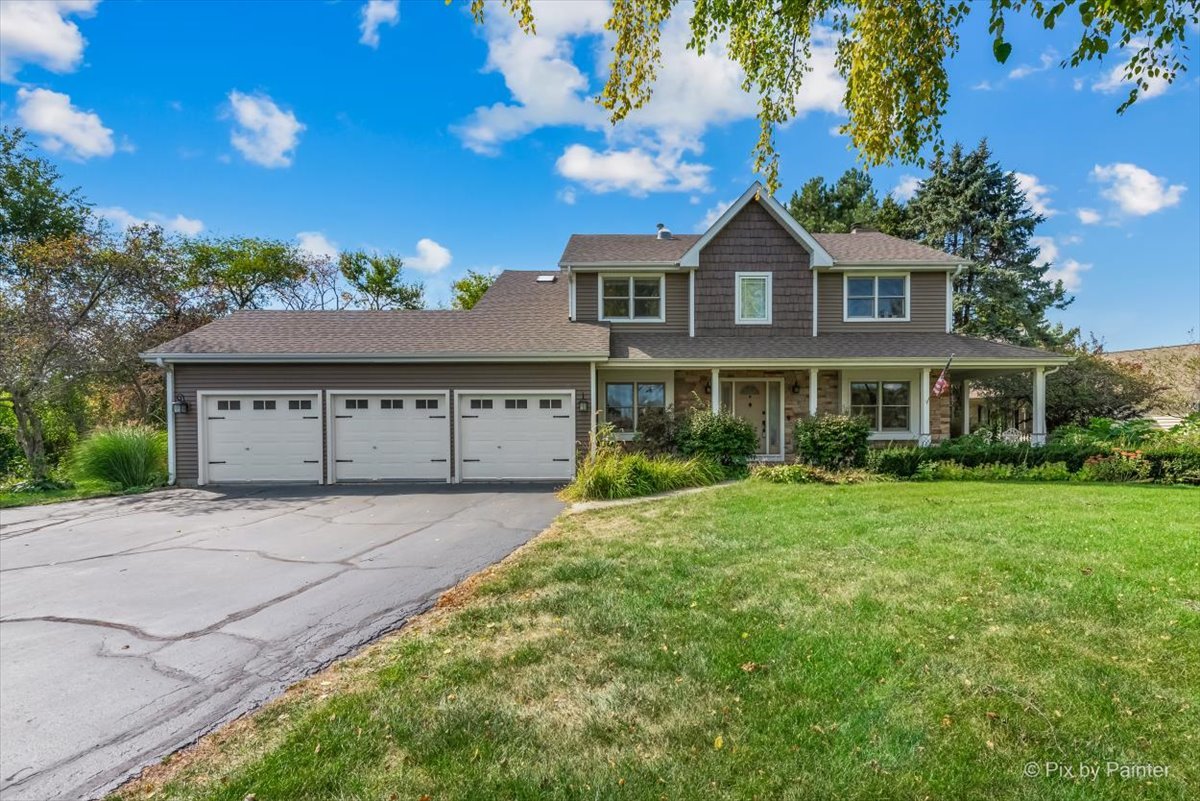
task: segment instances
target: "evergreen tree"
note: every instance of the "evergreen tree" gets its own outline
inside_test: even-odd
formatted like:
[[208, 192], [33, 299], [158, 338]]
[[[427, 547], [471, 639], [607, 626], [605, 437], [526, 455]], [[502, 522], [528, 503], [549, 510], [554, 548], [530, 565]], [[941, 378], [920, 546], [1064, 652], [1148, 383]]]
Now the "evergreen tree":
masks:
[[1073, 339], [1075, 332], [1064, 331], [1061, 325], [1051, 326], [1045, 317], [1048, 310], [1065, 308], [1073, 301], [1060, 282], [1045, 279], [1050, 265], [1040, 259], [1040, 251], [1030, 240], [1044, 217], [1031, 210], [1014, 174], [1000, 168], [984, 139], [973, 152], [966, 152], [957, 142], [946, 157], [938, 157], [931, 166], [931, 175], [925, 179], [907, 206], [908, 230], [913, 239], [961, 257], [968, 266], [954, 281], [954, 330], [959, 333], [1027, 345], [1060, 346]]
[[859, 169], [849, 169], [832, 185], [827, 185], [822, 177], [815, 177], [804, 183], [798, 193], [794, 192], [787, 206], [789, 212], [807, 231], [822, 233], [848, 233], [856, 226], [875, 226], [880, 204], [869, 175]]

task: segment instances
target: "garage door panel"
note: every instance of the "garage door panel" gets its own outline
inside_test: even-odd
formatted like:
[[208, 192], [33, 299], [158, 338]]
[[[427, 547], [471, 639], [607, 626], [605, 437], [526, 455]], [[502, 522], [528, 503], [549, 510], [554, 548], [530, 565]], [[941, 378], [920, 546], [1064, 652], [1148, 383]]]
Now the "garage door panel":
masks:
[[333, 475], [337, 481], [373, 480], [449, 480], [450, 441], [448, 399], [444, 393], [414, 394], [384, 394], [347, 392], [331, 394], [332, 426]]
[[461, 477], [465, 480], [571, 479], [574, 471], [575, 430], [574, 415], [569, 393], [564, 392], [464, 393], [459, 399]]
[[294, 395], [241, 395], [233, 393], [206, 396], [204, 400], [206, 478], [209, 483], [248, 481], [321, 481], [321, 463], [320, 398], [317, 392], [299, 399]]

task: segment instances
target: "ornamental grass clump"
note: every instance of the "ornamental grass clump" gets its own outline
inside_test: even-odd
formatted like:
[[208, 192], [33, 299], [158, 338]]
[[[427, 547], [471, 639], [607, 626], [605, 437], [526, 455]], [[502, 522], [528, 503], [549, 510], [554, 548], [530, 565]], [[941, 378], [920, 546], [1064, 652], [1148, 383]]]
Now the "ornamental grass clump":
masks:
[[723, 480], [725, 475], [721, 467], [706, 458], [679, 458], [665, 455], [651, 456], [638, 452], [625, 452], [615, 449], [604, 449], [586, 459], [581, 466], [574, 481], [563, 490], [562, 497], [571, 501], [631, 498], [691, 487], [711, 485]]
[[72, 476], [78, 481], [103, 481], [124, 490], [154, 486], [165, 482], [167, 475], [167, 441], [165, 432], [148, 426], [136, 425], [124, 425], [98, 430], [76, 446], [71, 465]]

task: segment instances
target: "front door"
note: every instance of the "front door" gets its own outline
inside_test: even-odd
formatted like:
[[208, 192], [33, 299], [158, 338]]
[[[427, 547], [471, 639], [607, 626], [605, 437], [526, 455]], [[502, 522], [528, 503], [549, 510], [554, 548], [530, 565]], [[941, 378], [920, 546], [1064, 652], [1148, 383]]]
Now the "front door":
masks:
[[721, 408], [752, 424], [759, 437], [759, 447], [758, 456], [762, 458], [782, 458], [781, 418], [782, 404], [782, 380], [735, 380], [721, 382]]

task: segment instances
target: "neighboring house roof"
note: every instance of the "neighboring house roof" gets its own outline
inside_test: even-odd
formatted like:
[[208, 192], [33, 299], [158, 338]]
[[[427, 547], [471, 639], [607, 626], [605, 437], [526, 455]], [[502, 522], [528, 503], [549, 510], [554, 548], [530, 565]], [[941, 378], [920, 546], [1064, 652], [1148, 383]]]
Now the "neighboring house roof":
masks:
[[1104, 359], [1136, 367], [1162, 388], [1155, 404], [1146, 410], [1149, 416], [1182, 416], [1200, 410], [1200, 344], [1193, 343], [1180, 345], [1102, 352]]
[[747, 360], [836, 360], [905, 359], [942, 361], [955, 354], [955, 364], [960, 365], [976, 360], [1012, 360], [1030, 364], [1059, 364], [1069, 362], [1070, 357], [1035, 349], [952, 334], [938, 333], [889, 333], [885, 335], [866, 333], [823, 334], [819, 336], [751, 337], [728, 336], [724, 337], [650, 334], [626, 332], [614, 329], [611, 336], [611, 355], [613, 359], [682, 361]]
[[240, 311], [170, 341], [142, 356], [167, 360], [234, 357], [359, 358], [449, 359], [534, 357], [601, 358], [608, 355], [608, 324], [570, 322], [567, 318], [566, 281], [537, 282], [537, 271], [504, 271], [474, 309], [467, 311], [431, 310], [409, 311], [288, 311], [272, 310]]

